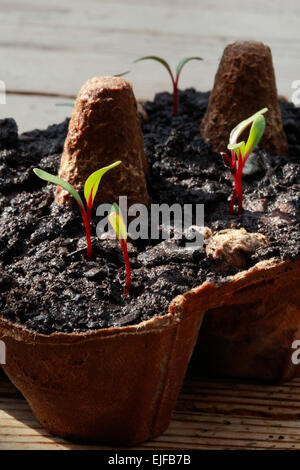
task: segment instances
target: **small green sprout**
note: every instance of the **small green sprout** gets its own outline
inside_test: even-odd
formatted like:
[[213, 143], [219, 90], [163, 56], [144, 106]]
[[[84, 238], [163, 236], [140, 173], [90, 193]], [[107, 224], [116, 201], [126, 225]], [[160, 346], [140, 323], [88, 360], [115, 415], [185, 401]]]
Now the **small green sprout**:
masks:
[[126, 280], [124, 294], [128, 295], [131, 283], [131, 272], [129, 259], [128, 255], [127, 244], [127, 231], [120, 209], [118, 205], [115, 202], [112, 206], [110, 214], [108, 217], [110, 223], [115, 232], [120, 244], [122, 250], [125, 263], [126, 271]]
[[70, 193], [76, 201], [79, 206], [83, 220], [85, 228], [87, 244], [87, 256], [90, 260], [92, 256], [91, 231], [90, 226], [93, 203], [101, 180], [104, 174], [111, 169], [119, 165], [122, 161], [116, 161], [110, 165], [96, 171], [89, 176], [84, 185], [84, 193], [86, 204], [86, 209], [79, 194], [71, 184], [45, 171], [38, 168], [34, 168], [34, 173], [40, 178], [46, 181], [60, 186]]
[[[231, 158], [226, 153], [222, 152], [221, 153], [225, 166], [231, 170], [234, 180], [234, 188], [232, 197], [229, 208], [229, 214], [232, 216], [236, 199], [238, 199], [238, 214], [240, 215], [242, 211], [242, 174], [245, 163], [250, 154], [258, 144], [264, 132], [266, 123], [263, 115], [269, 108], [264, 108], [239, 124], [231, 131], [229, 143], [227, 147], [231, 152]], [[251, 123], [251, 127], [248, 138], [246, 145], [244, 141], [238, 142], [237, 141], [242, 133]]]
[[65, 102], [63, 103], [55, 103], [55, 106], [60, 107], [74, 107], [74, 103], [76, 102]]
[[130, 73], [130, 70], [120, 73], [116, 74], [114, 74], [113, 77], [122, 77]]
[[157, 56], [146, 56], [133, 61], [136, 63], [145, 60], [154, 60], [160, 63], [166, 68], [170, 75], [172, 81], [173, 89], [173, 116], [176, 116], [178, 111], [178, 83], [180, 74], [184, 65], [188, 62], [192, 60], [203, 60], [202, 58], [197, 56], [193, 57], [188, 57], [181, 60], [178, 64], [176, 68], [176, 74], [175, 77], [168, 63], [163, 59]]

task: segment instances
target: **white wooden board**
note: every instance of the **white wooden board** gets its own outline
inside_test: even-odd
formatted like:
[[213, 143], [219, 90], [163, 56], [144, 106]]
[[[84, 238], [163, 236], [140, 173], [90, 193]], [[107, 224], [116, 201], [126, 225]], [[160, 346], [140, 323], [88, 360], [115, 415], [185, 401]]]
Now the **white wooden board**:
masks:
[[[220, 57], [225, 45], [238, 39], [256, 39], [267, 43], [272, 49], [279, 92], [291, 97], [291, 83], [300, 78], [300, 4], [298, 0], [286, 0], [284, 7], [281, 0], [252, 0], [248, 2], [235, 0], [150, 0], [66, 0], [0, 0], [0, 78], [9, 90], [76, 94], [82, 83], [92, 76], [117, 74], [127, 70], [132, 70], [128, 77], [133, 83], [137, 98], [152, 98], [155, 93], [170, 88], [169, 78], [165, 70], [158, 64], [147, 62], [133, 65], [134, 59], [147, 54], [163, 55], [174, 67], [180, 58], [190, 55], [201, 55], [205, 61], [188, 64], [182, 75], [180, 84], [182, 88], [193, 86], [204, 91], [211, 88]], [[62, 120], [71, 110], [55, 107], [56, 99], [44, 99], [17, 95], [16, 97], [8, 96], [6, 105], [0, 105], [0, 117], [13, 116], [17, 121], [21, 132]]]

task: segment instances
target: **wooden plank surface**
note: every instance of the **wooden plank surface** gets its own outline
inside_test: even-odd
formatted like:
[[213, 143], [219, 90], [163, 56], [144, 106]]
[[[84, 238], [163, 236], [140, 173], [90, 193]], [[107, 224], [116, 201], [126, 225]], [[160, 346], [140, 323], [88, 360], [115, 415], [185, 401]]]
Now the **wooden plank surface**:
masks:
[[[0, 59], [1, 65], [0, 80], [4, 81], [8, 90], [42, 92], [76, 95], [82, 83], [92, 76], [118, 73], [131, 69], [128, 77], [133, 83], [137, 98], [152, 98], [155, 92], [170, 89], [170, 80], [165, 70], [158, 64], [149, 63], [133, 64], [135, 58], [148, 54], [162, 54], [174, 67], [179, 59], [188, 55], [199, 55], [205, 58], [203, 62], [190, 63], [182, 73], [180, 86], [184, 88], [190, 86], [203, 90], [211, 89], [219, 60], [225, 45], [238, 39], [257, 39], [269, 44], [272, 50], [279, 92], [290, 97], [292, 81], [299, 79], [300, 61], [299, 21], [300, 5], [298, 0], [287, 0], [283, 6], [281, 0], [252, 0], [248, 3], [235, 0], [151, 0], [71, 0], [0, 0]], [[7, 95], [7, 105], [0, 105], [0, 118], [11, 116], [17, 120], [21, 132], [37, 127], [41, 128], [61, 120], [70, 113], [70, 109], [54, 106], [60, 100], [55, 98], [27, 97], [23, 95]]]
[[[240, 382], [232, 380], [210, 380], [189, 376], [185, 381], [185, 382], [174, 412], [170, 426], [164, 434], [153, 441], [144, 443], [133, 449], [296, 449], [300, 449], [300, 377], [286, 384], [277, 386]], [[60, 438], [51, 436], [37, 423], [26, 402], [5, 376], [0, 375], [0, 450], [12, 449], [16, 450], [25, 449], [68, 450], [107, 449], [115, 450], [118, 448], [103, 446], [84, 446], [70, 443]]]

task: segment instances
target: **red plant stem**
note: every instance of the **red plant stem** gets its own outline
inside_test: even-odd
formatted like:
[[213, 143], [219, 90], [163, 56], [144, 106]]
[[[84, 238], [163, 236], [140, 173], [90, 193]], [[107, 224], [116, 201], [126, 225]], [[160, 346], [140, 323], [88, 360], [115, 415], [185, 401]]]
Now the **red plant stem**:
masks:
[[232, 160], [231, 165], [232, 168], [236, 168], [237, 163], [237, 168], [235, 173], [233, 174], [234, 180], [234, 186], [233, 195], [230, 203], [229, 210], [229, 215], [233, 215], [234, 206], [237, 197], [238, 201], [238, 215], [240, 215], [242, 211], [242, 203], [243, 199], [242, 190], [242, 174], [244, 166], [246, 160], [245, 156], [238, 159], [236, 158], [236, 154], [233, 150], [231, 153]]
[[231, 169], [233, 173], [234, 183], [234, 188], [232, 197], [229, 208], [229, 215], [233, 215], [234, 207], [235, 203], [238, 193], [237, 186], [238, 188], [237, 182], [236, 167], [236, 163], [237, 159], [236, 156], [236, 152], [233, 150], [231, 150], [231, 161], [229, 156], [225, 153], [221, 153], [223, 160], [225, 159], [228, 162]]
[[236, 177], [235, 180], [235, 184], [232, 197], [229, 208], [229, 215], [233, 215], [233, 211], [235, 202], [237, 196], [236, 181]]
[[88, 259], [92, 259], [92, 254], [91, 233], [91, 220], [93, 201], [93, 190], [94, 186], [93, 184], [90, 194], [89, 199], [87, 202], [87, 210], [83, 212], [84, 211], [82, 211], [85, 228], [86, 233], [87, 249], [87, 255]]
[[235, 183], [233, 195], [230, 205], [229, 212], [230, 215], [234, 214], [233, 213], [233, 209], [236, 198], [237, 196], [238, 202], [238, 215], [240, 215], [242, 211], [242, 202], [243, 198], [242, 191], [242, 175], [244, 164], [245, 162], [240, 159], [238, 161], [238, 167], [237, 172], [234, 176]]
[[221, 152], [221, 154], [224, 164], [231, 169], [233, 165], [232, 159], [224, 152]]
[[238, 174], [237, 173], [238, 179], [238, 215], [240, 215], [242, 211], [242, 203], [243, 199], [242, 190], [242, 175], [244, 166], [246, 159], [245, 157], [239, 159]]
[[92, 257], [92, 252], [91, 233], [91, 210], [88, 209], [87, 212], [87, 221], [85, 227], [86, 231], [87, 249], [87, 255], [88, 259], [91, 259]]
[[238, 182], [238, 215], [240, 215], [242, 211], [242, 179], [240, 175]]
[[80, 207], [81, 213], [85, 228], [87, 245], [87, 255], [88, 259], [91, 259], [92, 257], [92, 253], [91, 234], [90, 226], [91, 218], [91, 212], [89, 209], [86, 211], [85, 212], [84, 208]]
[[131, 272], [130, 265], [127, 248], [127, 244], [126, 240], [122, 239], [121, 238], [120, 242], [122, 250], [125, 263], [126, 271], [126, 282], [124, 292], [125, 295], [128, 295], [131, 283]]
[[173, 116], [177, 116], [178, 108], [178, 83], [176, 79], [175, 81], [173, 77], [172, 79], [173, 87]]
[[90, 228], [90, 224], [89, 221], [86, 225], [86, 230], [87, 248], [87, 256], [89, 260], [92, 258], [92, 248], [91, 239]]

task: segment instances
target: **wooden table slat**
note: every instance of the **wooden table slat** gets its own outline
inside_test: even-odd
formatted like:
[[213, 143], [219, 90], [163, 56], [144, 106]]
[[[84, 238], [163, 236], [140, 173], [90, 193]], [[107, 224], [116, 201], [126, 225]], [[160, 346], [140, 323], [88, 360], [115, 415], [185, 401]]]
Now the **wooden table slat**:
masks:
[[[131, 449], [163, 449], [168, 450], [183, 449], [300, 449], [300, 404], [297, 400], [299, 394], [294, 392], [300, 387], [300, 379], [297, 378], [286, 384], [277, 386], [249, 383], [230, 380], [217, 380], [189, 377], [185, 382], [177, 403], [170, 426], [165, 433], [153, 441], [144, 443]], [[79, 449], [102, 449], [115, 450], [120, 448], [104, 446], [82, 446], [51, 435], [41, 427], [32, 414], [25, 400], [4, 375], [0, 375], [0, 449], [46, 449], [50, 450]]]

